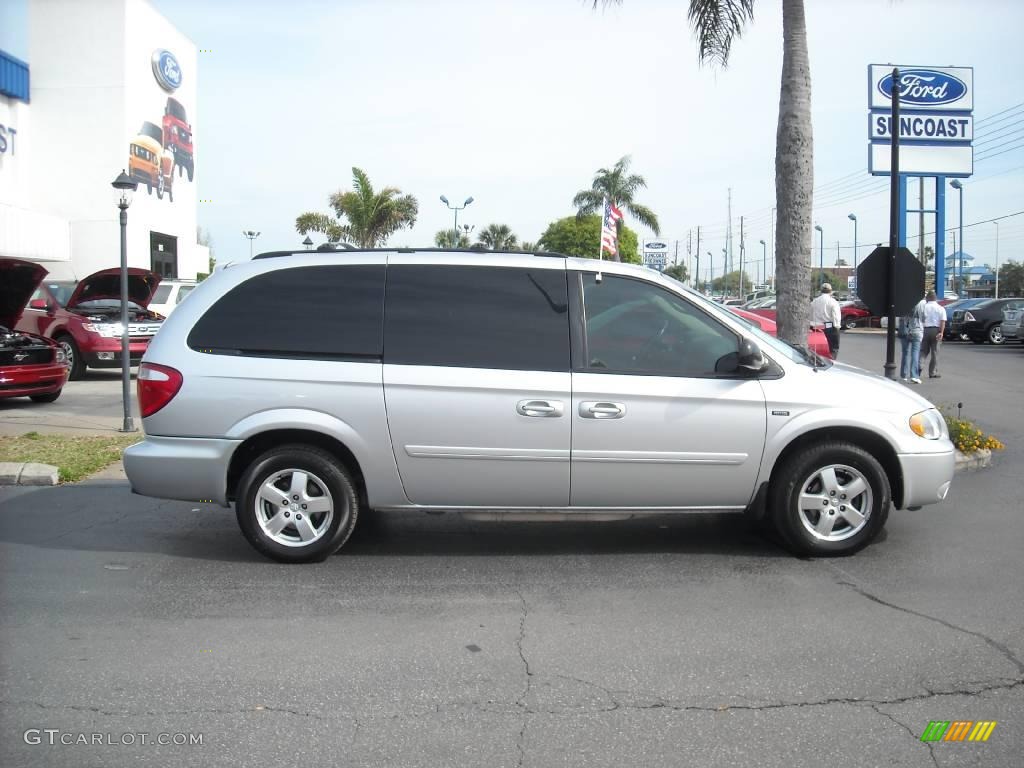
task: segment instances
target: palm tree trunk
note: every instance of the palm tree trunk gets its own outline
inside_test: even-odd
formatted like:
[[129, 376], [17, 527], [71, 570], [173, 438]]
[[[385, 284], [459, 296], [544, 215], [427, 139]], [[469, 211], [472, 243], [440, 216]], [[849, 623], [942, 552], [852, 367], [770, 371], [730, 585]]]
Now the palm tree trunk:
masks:
[[811, 89], [804, 6], [803, 0], [783, 0], [784, 53], [776, 150], [776, 192], [778, 224], [776, 230], [776, 275], [778, 336], [783, 340], [798, 344], [806, 344], [810, 313], [809, 298], [812, 239], [813, 167], [813, 143], [810, 107]]

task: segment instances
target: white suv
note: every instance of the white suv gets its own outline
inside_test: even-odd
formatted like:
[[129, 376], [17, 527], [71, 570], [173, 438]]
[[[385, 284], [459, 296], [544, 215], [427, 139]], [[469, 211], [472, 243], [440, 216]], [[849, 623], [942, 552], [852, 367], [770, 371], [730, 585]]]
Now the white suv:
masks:
[[193, 280], [163, 279], [157, 288], [148, 308], [166, 317], [195, 289], [197, 282]]

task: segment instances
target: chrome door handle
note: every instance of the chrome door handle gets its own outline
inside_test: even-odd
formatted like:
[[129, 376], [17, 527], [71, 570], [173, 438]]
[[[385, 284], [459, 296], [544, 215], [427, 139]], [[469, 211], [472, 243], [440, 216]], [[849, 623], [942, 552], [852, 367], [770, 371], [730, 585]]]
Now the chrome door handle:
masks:
[[564, 411], [564, 404], [560, 401], [534, 400], [522, 400], [517, 403], [516, 410], [518, 414], [530, 417], [561, 417]]
[[626, 412], [626, 408], [624, 404], [620, 403], [601, 401], [582, 401], [579, 406], [579, 415], [584, 418], [599, 419], [615, 419], [622, 418]]

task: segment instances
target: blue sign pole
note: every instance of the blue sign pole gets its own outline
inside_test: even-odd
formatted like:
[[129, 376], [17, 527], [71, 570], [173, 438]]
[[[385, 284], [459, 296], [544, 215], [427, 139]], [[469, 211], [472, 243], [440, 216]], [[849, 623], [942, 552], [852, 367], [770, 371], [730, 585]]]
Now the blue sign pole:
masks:
[[946, 176], [941, 176], [935, 177], [936, 193], [935, 203], [936, 211], [935, 229], [936, 233], [935, 244], [935, 289], [938, 298], [943, 300], [946, 288], [945, 275], [945, 251], [946, 241], [945, 237], [946, 223]]

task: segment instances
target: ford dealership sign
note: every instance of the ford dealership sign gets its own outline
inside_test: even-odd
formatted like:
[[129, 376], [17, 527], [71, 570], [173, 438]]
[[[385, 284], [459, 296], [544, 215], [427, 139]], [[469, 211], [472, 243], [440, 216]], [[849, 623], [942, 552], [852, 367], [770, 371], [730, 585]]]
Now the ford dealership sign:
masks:
[[155, 78], [160, 86], [167, 92], [172, 93], [179, 88], [182, 82], [182, 73], [176, 57], [170, 52], [164, 49], [157, 49], [152, 56], [152, 67]]
[[[942, 67], [898, 66], [900, 77], [896, 89], [902, 109], [970, 112], [973, 108], [973, 67]], [[891, 106], [891, 95], [893, 90], [892, 73], [894, 65], [873, 65], [869, 67], [870, 88], [869, 109], [888, 110]]]
[[[955, 103], [964, 97], [967, 92], [967, 85], [957, 77], [940, 71], [925, 69], [915, 69], [900, 72], [900, 79], [898, 93], [901, 105], [920, 106], [937, 106]], [[878, 88], [887, 99], [892, 97], [892, 75], [890, 74], [878, 82]]]

